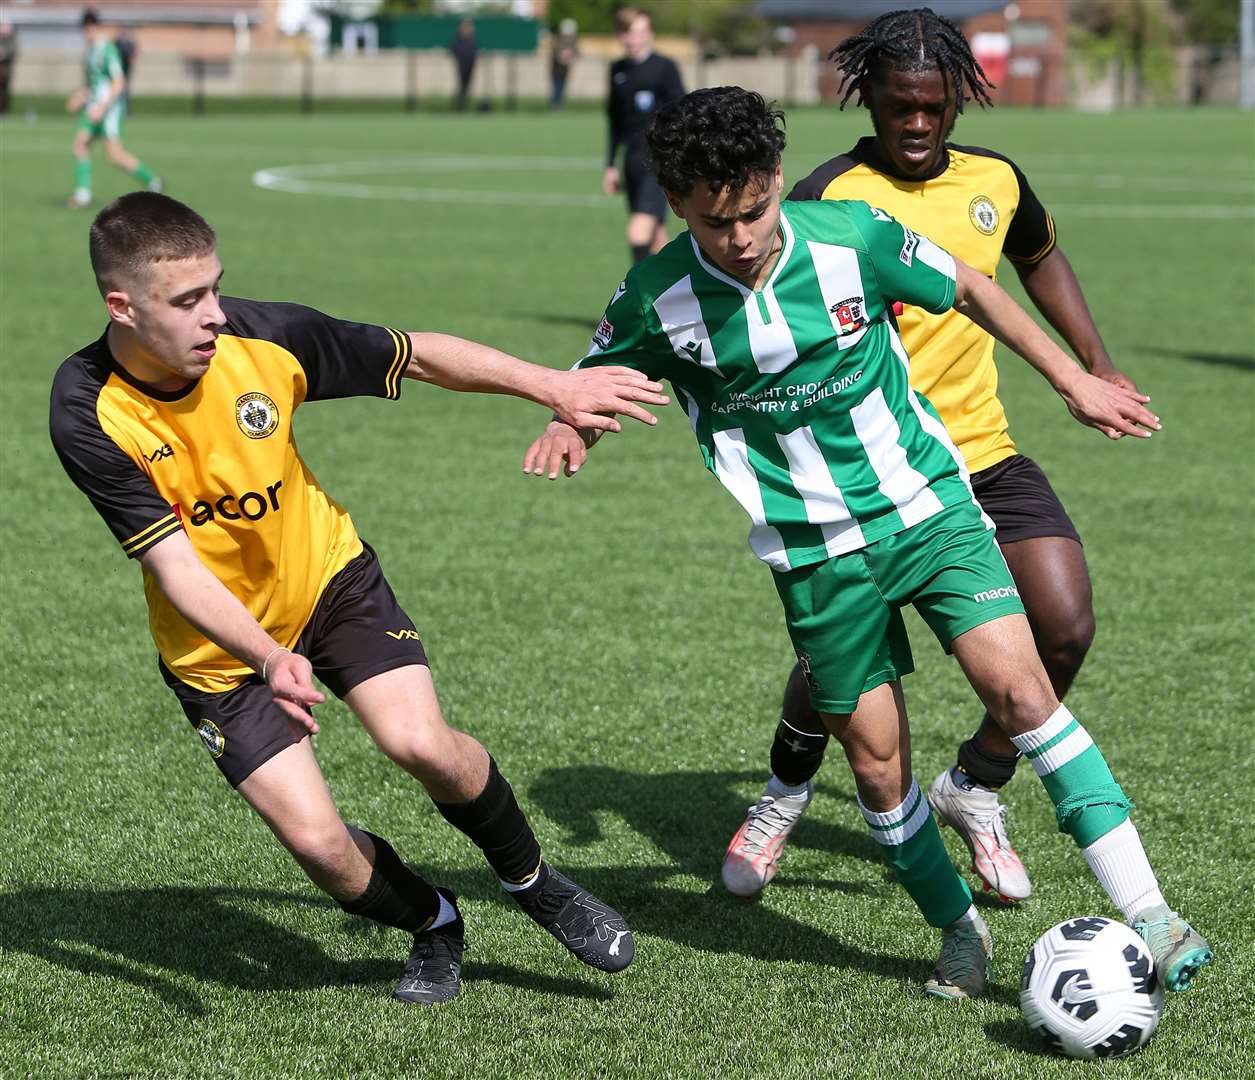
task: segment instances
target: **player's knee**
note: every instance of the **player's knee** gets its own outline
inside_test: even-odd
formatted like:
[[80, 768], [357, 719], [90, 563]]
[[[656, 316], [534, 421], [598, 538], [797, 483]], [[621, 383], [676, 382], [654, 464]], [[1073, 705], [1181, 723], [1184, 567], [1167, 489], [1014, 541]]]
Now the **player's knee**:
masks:
[[409, 733], [403, 738], [384, 748], [392, 761], [423, 783], [445, 784], [456, 781], [465, 770], [461, 748], [453, 730], [443, 726], [440, 730], [420, 730]]
[[337, 819], [333, 821], [302, 822], [281, 829], [279, 835], [283, 844], [303, 867], [320, 869], [324, 874], [331, 873], [343, 862], [347, 852], [355, 844], [344, 824]]
[[813, 707], [808, 686], [800, 665], [795, 665], [788, 678], [784, 692], [782, 704], [782, 717], [791, 726], [797, 730], [819, 734], [826, 730], [819, 713]]
[[1093, 642], [1095, 633], [1095, 624], [1092, 608], [1086, 607], [1065, 620], [1060, 620], [1056, 625], [1040, 631], [1037, 636], [1038, 651], [1047, 670], [1054, 677], [1064, 676], [1069, 679], [1078, 672]]
[[120, 146], [113, 142], [106, 143], [106, 153], [109, 160], [116, 165], [125, 165], [128, 160], [128, 155]]
[[896, 750], [890, 755], [880, 755], [863, 748], [846, 745], [845, 748], [848, 762], [854, 775], [860, 796], [866, 804], [876, 806], [895, 805], [900, 802], [905, 787], [909, 786], [909, 777], [904, 775], [903, 764]]
[[1026, 673], [1022, 671], [1014, 673], [997, 686], [985, 687], [982, 695], [993, 719], [1005, 732], [1014, 735], [1037, 728], [1058, 706], [1058, 700], [1044, 670]]

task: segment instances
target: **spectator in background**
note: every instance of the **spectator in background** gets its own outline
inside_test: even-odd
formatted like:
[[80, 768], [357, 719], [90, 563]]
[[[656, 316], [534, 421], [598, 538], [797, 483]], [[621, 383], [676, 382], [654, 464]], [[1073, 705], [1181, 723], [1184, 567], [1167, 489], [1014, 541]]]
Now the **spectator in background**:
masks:
[[18, 53], [18, 45], [16, 33], [12, 23], [0, 23], [0, 115], [8, 114], [10, 106], [10, 87], [12, 76]]
[[467, 104], [478, 51], [473, 20], [463, 19], [459, 24], [456, 35], [449, 47], [457, 68], [458, 89], [456, 103], [456, 108], [460, 111], [465, 111]]
[[551, 77], [552, 81], [551, 108], [557, 109], [562, 106], [565, 95], [567, 82], [571, 68], [580, 55], [578, 41], [578, 25], [574, 19], [566, 18], [560, 22], [557, 34], [551, 38]]

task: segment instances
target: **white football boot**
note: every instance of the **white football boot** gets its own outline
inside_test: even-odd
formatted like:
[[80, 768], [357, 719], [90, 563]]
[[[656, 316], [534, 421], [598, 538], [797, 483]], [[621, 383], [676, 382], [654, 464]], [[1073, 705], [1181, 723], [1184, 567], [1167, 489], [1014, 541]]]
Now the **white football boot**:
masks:
[[755, 898], [776, 874], [779, 860], [791, 832], [806, 810], [813, 796], [813, 785], [808, 780], [803, 794], [794, 796], [774, 794], [770, 782], [757, 803], [750, 807], [744, 822], [733, 838], [727, 850], [721, 872], [722, 882], [729, 892], [744, 898]]
[[978, 785], [970, 788], [961, 786], [954, 781], [951, 769], [946, 769], [931, 785], [927, 796], [939, 824], [949, 826], [957, 831], [971, 853], [971, 869], [982, 881], [986, 890], [994, 892], [1005, 903], [1014, 903], [1027, 899], [1031, 893], [1031, 884], [1024, 865], [1010, 844], [1005, 827], [1006, 807], [1000, 804], [996, 792]]

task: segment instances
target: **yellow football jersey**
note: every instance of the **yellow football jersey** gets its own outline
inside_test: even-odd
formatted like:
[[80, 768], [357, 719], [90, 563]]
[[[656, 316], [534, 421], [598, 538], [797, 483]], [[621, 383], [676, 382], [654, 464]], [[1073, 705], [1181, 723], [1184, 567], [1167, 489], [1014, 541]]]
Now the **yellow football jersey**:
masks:
[[[227, 320], [208, 373], [182, 390], [165, 394], [135, 381], [112, 357], [105, 336], [64, 362], [53, 383], [50, 423], [53, 442], [67, 472], [93, 503], [129, 557], [137, 557], [174, 532], [183, 529], [204, 562], [280, 645], [294, 646], [329, 580], [363, 549], [348, 513], [325, 493], [299, 455], [292, 433], [292, 414], [304, 401], [366, 394], [395, 399], [412, 349], [407, 335], [388, 328], [340, 321], [303, 306], [220, 298]], [[150, 629], [162, 661], [182, 681], [207, 693], [230, 690], [252, 674], [252, 670], [208, 640], [179, 614], [153, 579], [144, 574]]]
[[[1054, 224], [1015, 164], [987, 149], [947, 144], [947, 161], [937, 176], [921, 181], [902, 180], [884, 171], [873, 152], [874, 139], [862, 138], [851, 151], [825, 163], [794, 187], [790, 199], [858, 199], [880, 208], [989, 277], [994, 279], [1001, 254], [1020, 264], [1036, 264], [1053, 249], [1055, 242]], [[933, 403], [972, 472], [983, 470], [1016, 453], [998, 393], [998, 374], [993, 358], [995, 339], [954, 309], [938, 316], [908, 305], [898, 321], [903, 342], [911, 361], [910, 384]]]

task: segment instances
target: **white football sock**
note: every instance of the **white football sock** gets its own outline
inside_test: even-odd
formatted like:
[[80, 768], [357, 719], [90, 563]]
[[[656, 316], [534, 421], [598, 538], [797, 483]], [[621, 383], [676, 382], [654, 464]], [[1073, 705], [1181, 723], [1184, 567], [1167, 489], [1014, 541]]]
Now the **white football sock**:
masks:
[[519, 882], [509, 882], [503, 879], [498, 879], [501, 886], [507, 892], [515, 893], [523, 891], [531, 887], [536, 882], [539, 875], [542, 863], [537, 868], [525, 881]]
[[804, 797], [807, 791], [808, 783], [804, 782], [800, 785], [792, 786], [785, 783], [773, 774], [766, 786], [766, 793], [775, 798], [788, 797]]
[[427, 928], [427, 930], [432, 930], [456, 920], [458, 916], [457, 910], [443, 895], [438, 893], [440, 904], [439, 910], [434, 920]]
[[1130, 922], [1145, 909], [1165, 903], [1156, 878], [1144, 850], [1138, 831], [1129, 818], [1081, 851], [1083, 856], [1109, 897]]

